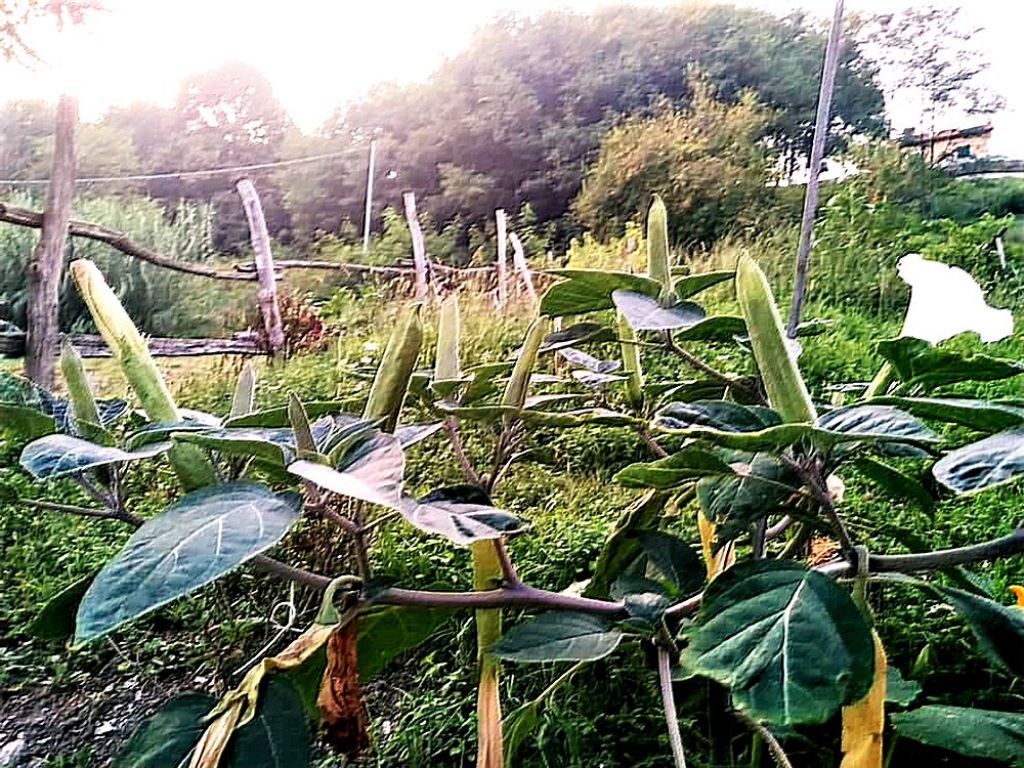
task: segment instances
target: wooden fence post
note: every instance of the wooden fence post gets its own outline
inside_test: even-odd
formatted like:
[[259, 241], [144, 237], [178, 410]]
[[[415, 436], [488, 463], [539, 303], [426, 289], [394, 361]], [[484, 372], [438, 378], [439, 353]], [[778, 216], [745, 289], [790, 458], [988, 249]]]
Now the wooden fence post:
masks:
[[538, 298], [530, 273], [528, 264], [526, 260], [523, 246], [521, 241], [514, 232], [509, 232], [508, 237], [513, 247], [513, 263], [521, 275], [525, 289], [530, 301], [533, 305], [537, 304]]
[[787, 330], [788, 338], [795, 338], [801, 316], [806, 290], [811, 244], [818, 201], [821, 167], [825, 154], [833, 96], [840, 52], [844, 10], [844, 0], [836, 0], [833, 19], [827, 44], [821, 79], [809, 167], [809, 174], [805, 195], [796, 263], [793, 302]]
[[412, 238], [415, 273], [415, 287], [417, 300], [422, 301], [426, 300], [428, 288], [428, 263], [424, 238], [417, 214], [414, 191], [403, 193], [403, 199], [406, 219]]
[[504, 209], [497, 209], [495, 213], [497, 232], [497, 265], [496, 269], [497, 283], [497, 302], [499, 307], [503, 307], [507, 299], [507, 218]]
[[59, 295], [71, 208], [76, 162], [76, 129], [78, 118], [77, 100], [62, 95], [57, 106], [54, 153], [41, 234], [26, 275], [28, 289], [27, 332], [25, 360], [25, 373], [32, 381], [48, 389], [53, 387], [55, 358], [58, 348]]
[[257, 297], [270, 350], [273, 355], [280, 351], [284, 343], [284, 337], [277, 293], [273, 259], [270, 246], [270, 240], [259, 196], [251, 180], [247, 178], [242, 178], [235, 182], [248, 220], [259, 286]]

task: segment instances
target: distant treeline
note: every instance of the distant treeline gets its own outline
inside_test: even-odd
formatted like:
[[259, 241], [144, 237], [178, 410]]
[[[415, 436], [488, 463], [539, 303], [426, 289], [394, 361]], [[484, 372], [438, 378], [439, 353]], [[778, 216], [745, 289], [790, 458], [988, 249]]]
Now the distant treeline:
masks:
[[[421, 211], [436, 224], [454, 225], [469, 243], [471, 230], [488, 226], [496, 206], [518, 212], [525, 204], [553, 239], [562, 240], [579, 230], [570, 208], [607, 132], [627, 117], [641, 117], [690, 105], [695, 70], [722, 100], [735, 103], [751, 93], [768, 111], [761, 141], [784, 163], [800, 163], [811, 137], [825, 37], [819, 23], [799, 15], [780, 18], [764, 12], [727, 6], [687, 6], [667, 9], [616, 8], [585, 15], [557, 11], [528, 20], [507, 17], [480, 29], [467, 49], [448, 61], [425, 84], [381, 86], [360, 102], [342, 109], [313, 136], [299, 132], [259, 71], [238, 63], [185, 79], [173, 108], [139, 104], [112, 109], [98, 123], [82, 126], [80, 176], [107, 176], [260, 163], [324, 153], [342, 153], [342, 157], [255, 174], [271, 231], [281, 241], [307, 242], [320, 233], [349, 233], [362, 222], [368, 141], [377, 138], [376, 212], [401, 204], [401, 191], [415, 190]], [[228, 176], [95, 185], [95, 191], [146, 193], [173, 208], [180, 199], [210, 205], [216, 215], [214, 246], [234, 252], [248, 240], [244, 216]], [[885, 132], [884, 102], [875, 67], [851, 38], [844, 46], [834, 105], [834, 138], [840, 142], [852, 134], [879, 135]], [[0, 108], [0, 178], [45, 177], [52, 140], [51, 108], [38, 102], [14, 102]]]

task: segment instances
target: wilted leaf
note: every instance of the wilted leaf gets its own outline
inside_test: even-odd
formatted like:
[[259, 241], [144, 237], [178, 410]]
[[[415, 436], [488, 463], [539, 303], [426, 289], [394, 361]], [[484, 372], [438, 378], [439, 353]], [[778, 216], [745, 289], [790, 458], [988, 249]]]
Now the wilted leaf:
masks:
[[321, 685], [318, 702], [328, 742], [342, 753], [353, 757], [369, 746], [366, 715], [361, 693], [358, 655], [357, 620], [353, 619], [337, 629], [331, 634], [327, 644], [327, 666]]
[[842, 709], [842, 738], [841, 742], [843, 757], [840, 768], [882, 768], [883, 754], [883, 733], [885, 725], [885, 708], [887, 684], [887, 658], [880, 639], [875, 631], [871, 631], [875, 647], [874, 670], [874, 679], [870, 689], [864, 698]]

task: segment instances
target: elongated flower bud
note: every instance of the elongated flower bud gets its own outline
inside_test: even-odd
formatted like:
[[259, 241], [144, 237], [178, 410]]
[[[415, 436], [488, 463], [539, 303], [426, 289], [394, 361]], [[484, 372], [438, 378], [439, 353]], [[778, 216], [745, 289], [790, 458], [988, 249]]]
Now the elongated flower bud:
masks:
[[624, 315], [619, 312], [617, 322], [623, 373], [627, 376], [626, 385], [626, 393], [627, 399], [633, 408], [638, 409], [643, 406], [643, 373], [639, 346], [636, 332], [629, 324]]
[[422, 345], [423, 333], [421, 318], [421, 305], [415, 304], [400, 318], [389, 340], [374, 380], [364, 409], [363, 418], [371, 420], [383, 420], [382, 429], [387, 432], [393, 432], [397, 425], [400, 411], [404, 402]]
[[736, 294], [746, 322], [754, 354], [770, 404], [787, 423], [816, 423], [816, 412], [795, 360], [791, 357], [787, 348], [780, 316], [770, 288], [762, 271], [754, 260], [744, 255], [739, 259], [736, 275]]
[[521, 409], [525, 402], [530, 378], [536, 363], [540, 347], [547, 332], [548, 323], [547, 319], [538, 317], [534, 320], [529, 328], [507, 384], [501, 405]]
[[435, 381], [452, 381], [461, 378], [460, 355], [460, 323], [458, 295], [453, 293], [442, 302], [439, 315], [434, 377]]
[[[99, 331], [136, 395], [144, 411], [153, 422], [171, 424], [180, 421], [178, 409], [160, 372], [152, 358], [145, 342], [118, 299], [92, 261], [81, 259], [70, 264], [70, 271]], [[200, 448], [190, 445], [176, 445], [167, 455], [186, 491], [215, 482], [215, 477], [212, 466]]]
[[672, 294], [672, 283], [668, 243], [667, 211], [661, 196], [656, 195], [648, 213], [647, 229], [648, 277], [663, 284], [659, 299], [665, 303]]
[[76, 432], [85, 439], [99, 440], [102, 433], [102, 425], [96, 402], [85, 372], [81, 358], [70, 342], [64, 342], [61, 349], [60, 365], [68, 391], [68, 395], [71, 406], [71, 413]]

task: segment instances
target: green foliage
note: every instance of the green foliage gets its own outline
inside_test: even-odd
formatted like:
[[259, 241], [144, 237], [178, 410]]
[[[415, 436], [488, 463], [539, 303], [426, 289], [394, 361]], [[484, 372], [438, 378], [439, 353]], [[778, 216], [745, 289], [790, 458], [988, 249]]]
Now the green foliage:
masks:
[[684, 245], [709, 244], [728, 232], [736, 232], [751, 224], [760, 215], [768, 194], [765, 186], [769, 158], [758, 142], [768, 127], [768, 112], [749, 94], [734, 105], [716, 101], [708, 84], [695, 79], [690, 82], [695, 95], [686, 111], [680, 112], [663, 105], [661, 114], [651, 117], [633, 117], [612, 129], [602, 142], [599, 158], [589, 173], [574, 209], [582, 221], [600, 236], [620, 230], [626, 220], [646, 210], [651, 191], [658, 193], [674, 213], [671, 237]]

